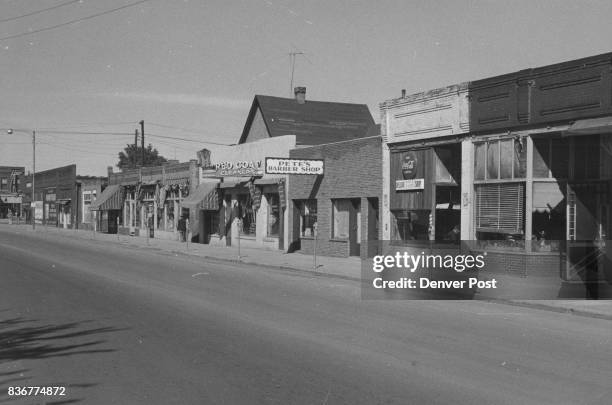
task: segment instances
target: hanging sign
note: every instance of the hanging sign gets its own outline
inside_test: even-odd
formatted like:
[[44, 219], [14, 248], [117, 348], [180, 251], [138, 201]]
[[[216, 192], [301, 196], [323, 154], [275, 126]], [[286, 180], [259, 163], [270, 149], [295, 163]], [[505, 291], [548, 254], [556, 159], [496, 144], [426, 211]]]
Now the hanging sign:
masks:
[[265, 170], [266, 174], [284, 174], [307, 175], [324, 175], [324, 161], [321, 159], [304, 159], [282, 158], [274, 158], [268, 157], [266, 160]]
[[422, 190], [424, 189], [424, 180], [422, 177], [421, 179], [399, 180], [396, 181], [396, 191]]
[[403, 178], [406, 180], [415, 178], [417, 173], [417, 164], [418, 162], [416, 153], [412, 152], [408, 152], [402, 160], [402, 166], [401, 166]]

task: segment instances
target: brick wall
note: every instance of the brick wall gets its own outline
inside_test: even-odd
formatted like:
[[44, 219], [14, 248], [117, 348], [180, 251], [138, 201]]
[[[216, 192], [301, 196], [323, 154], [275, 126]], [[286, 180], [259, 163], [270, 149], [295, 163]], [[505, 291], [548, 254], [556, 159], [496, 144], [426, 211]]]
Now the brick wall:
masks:
[[[345, 257], [349, 256], [349, 242], [344, 240], [333, 240], [332, 235], [332, 199], [359, 199], [361, 208], [361, 245], [360, 252], [363, 257], [368, 254], [368, 222], [370, 218], [368, 206], [372, 200], [376, 200], [379, 212], [382, 205], [382, 145], [380, 136], [349, 141], [296, 149], [290, 151], [290, 157], [301, 159], [324, 159], [324, 176], [308, 176], [290, 175], [288, 180], [289, 240], [293, 242], [300, 239], [299, 234], [295, 234], [293, 221], [295, 208], [294, 200], [317, 199], [317, 224], [318, 228], [317, 245], [317, 254], [328, 256]], [[314, 240], [310, 238], [301, 238], [301, 253], [312, 254], [314, 249]], [[381, 238], [381, 230], [379, 225], [377, 239]]]

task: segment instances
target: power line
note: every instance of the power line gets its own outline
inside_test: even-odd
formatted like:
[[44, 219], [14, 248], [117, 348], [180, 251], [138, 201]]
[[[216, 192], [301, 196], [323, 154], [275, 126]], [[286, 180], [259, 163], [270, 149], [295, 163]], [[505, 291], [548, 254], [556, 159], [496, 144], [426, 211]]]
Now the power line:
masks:
[[147, 2], [152, 0], [140, 0], [126, 5], [84, 17], [72, 20], [59, 24], [52, 26], [47, 27], [8, 36], [0, 38], [0, 41], [26, 36], [59, 28], [91, 19], [112, 13]]
[[48, 130], [37, 130], [37, 134], [39, 133], [43, 134], [66, 135], [105, 135], [128, 136], [132, 136], [132, 133], [114, 132], [99, 132], [77, 131], [70, 131]]
[[16, 20], [35, 15], [48, 11], [56, 9], [71, 4], [80, 2], [82, 0], [71, 0], [51, 7], [35, 11], [25, 14], [13, 17], [2, 19], [0, 19], [0, 23], [2, 23]]
[[164, 139], [179, 140], [189, 142], [204, 144], [210, 144], [224, 146], [231, 146], [228, 144], [226, 144], [209, 141], [197, 140], [190, 139], [177, 137], [172, 137], [153, 134], [148, 133], [148, 136]]

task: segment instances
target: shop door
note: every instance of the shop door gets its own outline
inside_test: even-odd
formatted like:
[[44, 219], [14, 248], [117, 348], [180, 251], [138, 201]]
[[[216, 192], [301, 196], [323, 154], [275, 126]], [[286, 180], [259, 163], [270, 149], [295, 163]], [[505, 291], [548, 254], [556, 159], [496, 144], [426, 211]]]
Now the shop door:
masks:
[[379, 245], [378, 241], [379, 225], [379, 206], [377, 198], [368, 198], [368, 232], [368, 241], [367, 243], [368, 257], [373, 257], [379, 254]]
[[350, 256], [360, 256], [361, 229], [361, 208], [360, 199], [352, 199], [351, 201], [349, 215], [349, 252]]
[[[587, 283], [595, 283], [605, 280], [611, 271], [608, 267], [610, 266], [606, 239], [610, 239], [609, 235], [610, 227], [610, 212], [609, 193], [605, 183], [575, 184], [568, 185], [568, 207], [567, 214], [568, 218], [567, 269], [566, 277], [570, 281], [581, 281]], [[595, 294], [590, 298], [597, 298]]]

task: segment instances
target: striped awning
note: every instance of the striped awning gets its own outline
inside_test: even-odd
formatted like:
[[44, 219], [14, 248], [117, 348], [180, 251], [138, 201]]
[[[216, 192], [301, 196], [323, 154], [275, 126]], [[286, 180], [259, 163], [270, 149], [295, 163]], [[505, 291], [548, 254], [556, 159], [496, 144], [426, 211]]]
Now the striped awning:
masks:
[[93, 210], [103, 211], [110, 210], [121, 210], [123, 205], [124, 194], [120, 185], [111, 185], [106, 188], [98, 198], [90, 205], [90, 209]]
[[198, 185], [195, 191], [181, 202], [182, 207], [187, 208], [209, 210], [213, 210], [215, 211], [219, 209], [219, 195], [217, 187], [217, 183], [205, 183]]

